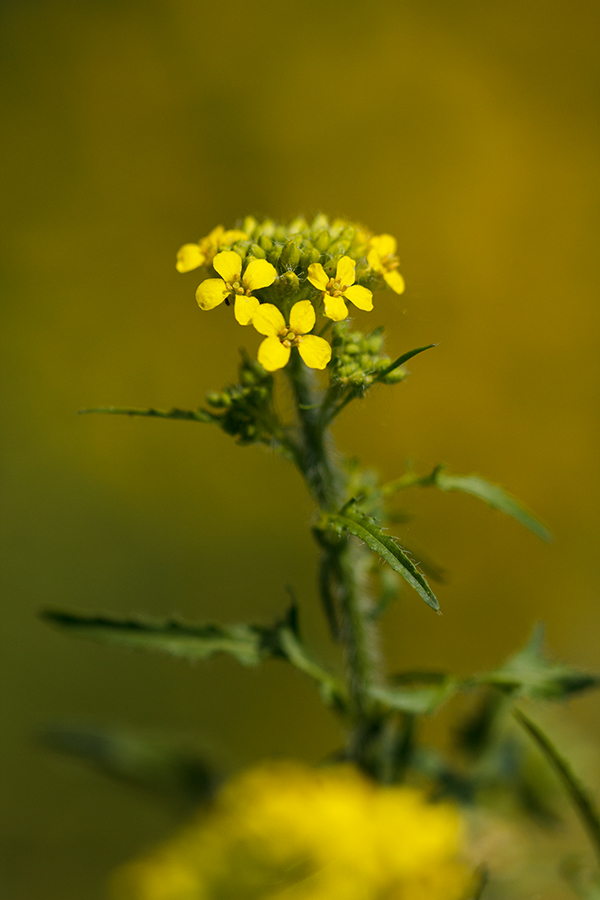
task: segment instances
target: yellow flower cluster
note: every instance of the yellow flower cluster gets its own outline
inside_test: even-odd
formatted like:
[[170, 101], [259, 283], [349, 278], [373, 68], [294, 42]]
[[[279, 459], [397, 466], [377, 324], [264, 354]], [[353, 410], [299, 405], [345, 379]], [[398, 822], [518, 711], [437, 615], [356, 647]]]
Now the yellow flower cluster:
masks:
[[200, 309], [209, 310], [221, 304], [233, 304], [235, 318], [242, 326], [251, 324], [266, 337], [259, 348], [259, 360], [266, 370], [272, 372], [285, 366], [289, 360], [292, 347], [296, 347], [307, 367], [325, 369], [331, 357], [331, 346], [322, 337], [308, 333], [315, 327], [317, 313], [338, 323], [348, 317], [347, 300], [359, 309], [367, 311], [373, 308], [373, 291], [388, 287], [399, 294], [404, 290], [404, 281], [399, 273], [395, 239], [389, 235], [373, 235], [364, 229], [339, 219], [330, 223], [326, 216], [319, 215], [309, 224], [301, 217], [286, 225], [246, 218], [238, 229], [226, 230], [220, 225], [198, 242], [183, 245], [177, 255], [177, 271], [188, 272], [201, 267], [213, 271], [220, 277], [206, 277], [195, 292]]
[[295, 763], [279, 763], [251, 769], [235, 778], [222, 790], [213, 808], [168, 843], [146, 857], [125, 866], [115, 874], [113, 895], [116, 900], [377, 900], [465, 900], [471, 877], [470, 869], [460, 858], [461, 829], [458, 815], [450, 806], [429, 804], [421, 793], [411, 788], [378, 786], [347, 766], [316, 770]]

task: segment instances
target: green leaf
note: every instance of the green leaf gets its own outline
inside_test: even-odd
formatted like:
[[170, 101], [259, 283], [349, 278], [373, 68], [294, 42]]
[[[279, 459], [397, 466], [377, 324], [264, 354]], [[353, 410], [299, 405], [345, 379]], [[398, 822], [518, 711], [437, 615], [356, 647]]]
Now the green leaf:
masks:
[[179, 804], [194, 807], [200, 802], [209, 799], [215, 787], [215, 778], [203, 761], [190, 749], [175, 745], [170, 741], [151, 739], [129, 732], [58, 724], [46, 727], [38, 732], [37, 739], [49, 749], [79, 758], [92, 765], [103, 774]]
[[517, 500], [502, 488], [477, 475], [462, 476], [449, 474], [441, 467], [437, 467], [434, 471], [431, 483], [443, 491], [447, 492], [456, 491], [472, 495], [482, 500], [491, 507], [509, 515], [546, 542], [551, 542], [553, 538], [549, 529]]
[[470, 683], [492, 684], [506, 692], [516, 696], [534, 699], [562, 699], [571, 695], [600, 685], [600, 675], [583, 672], [574, 667], [550, 660], [543, 652], [544, 628], [539, 624], [534, 630], [532, 637], [527, 645], [496, 670], [469, 679]]
[[374, 687], [370, 689], [370, 695], [388, 709], [414, 714], [429, 714], [433, 712], [456, 692], [458, 685], [454, 679], [446, 678], [442, 682], [410, 688], [401, 686], [385, 687]]
[[316, 681], [324, 701], [344, 711], [347, 705], [347, 692], [344, 682], [317, 662], [306, 649], [299, 636], [294, 604], [285, 619], [271, 627], [247, 625], [194, 624], [175, 619], [153, 619], [146, 617], [125, 618], [108, 614], [100, 615], [51, 610], [43, 611], [42, 618], [75, 636], [133, 649], [156, 651], [191, 660], [205, 660], [219, 653], [225, 653], [246, 666], [254, 666], [268, 659], [284, 659]]
[[175, 618], [165, 619], [155, 619], [143, 617], [124, 618], [107, 614], [98, 615], [73, 612], [47, 610], [42, 613], [42, 618], [76, 636], [113, 644], [126, 648], [158, 651], [189, 660], [205, 660], [218, 653], [225, 653], [234, 657], [241, 665], [251, 666], [259, 664], [262, 660], [280, 654], [273, 642], [273, 630], [249, 625], [190, 624]]
[[167, 411], [150, 408], [146, 409], [111, 407], [100, 407], [79, 410], [79, 414], [98, 414], [119, 415], [143, 417], [149, 417], [195, 421], [205, 423], [219, 423], [220, 418], [207, 411], [200, 409], [194, 411], [182, 410], [175, 408]]
[[386, 534], [380, 526], [371, 518], [357, 511], [345, 508], [341, 514], [328, 514], [327, 519], [328, 523], [340, 531], [346, 531], [362, 540], [409, 583], [432, 609], [439, 611], [439, 603], [424, 577], [397, 543], [394, 538]]
[[600, 816], [593, 797], [581, 783], [573, 771], [568, 761], [562, 756], [542, 729], [521, 710], [515, 707], [513, 714], [517, 720], [533, 738], [538, 746], [557, 772], [564, 784], [572, 802], [590, 838], [598, 859], [600, 860]]
[[434, 348], [437, 344], [430, 344], [404, 353], [377, 375], [376, 381], [380, 381], [393, 371], [406, 363], [412, 358], [429, 349]]

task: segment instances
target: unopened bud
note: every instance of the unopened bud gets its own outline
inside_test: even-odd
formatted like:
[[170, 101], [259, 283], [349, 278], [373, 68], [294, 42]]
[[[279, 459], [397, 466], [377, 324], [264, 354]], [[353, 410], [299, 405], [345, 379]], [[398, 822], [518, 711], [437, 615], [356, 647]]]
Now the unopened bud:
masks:
[[254, 243], [250, 245], [247, 253], [248, 257], [253, 257], [257, 259], [266, 259], [266, 252], [258, 243]]
[[280, 262], [285, 268], [294, 269], [300, 263], [301, 253], [298, 244], [293, 241], [289, 241], [283, 248], [280, 258]]
[[269, 252], [273, 247], [273, 242], [271, 238], [267, 235], [263, 233], [259, 238], [258, 242], [260, 246], [264, 251]]
[[252, 216], [248, 216], [243, 220], [242, 229], [247, 235], [251, 236], [258, 223], [256, 219]]
[[330, 244], [330, 236], [328, 231], [324, 230], [319, 233], [314, 241], [314, 245], [321, 253], [327, 250]]

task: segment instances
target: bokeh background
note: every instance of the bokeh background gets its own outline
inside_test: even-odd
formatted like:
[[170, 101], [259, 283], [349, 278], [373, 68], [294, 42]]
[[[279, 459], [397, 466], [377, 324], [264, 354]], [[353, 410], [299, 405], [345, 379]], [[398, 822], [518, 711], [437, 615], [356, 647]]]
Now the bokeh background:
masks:
[[[468, 497], [424, 493], [406, 499], [418, 518], [401, 527], [400, 536], [426, 548], [450, 573], [440, 593], [443, 618], [408, 593], [388, 616], [386, 650], [390, 665], [450, 667], [463, 674], [496, 664], [524, 641], [534, 622], [543, 619], [555, 654], [583, 666], [600, 668], [598, 413], [599, 6], [596, 0], [508, 0], [504, 3], [328, 0], [209, 3], [205, 0], [4, 0], [0, 6], [3, 224], [0, 245], [3, 302], [2, 731], [2, 895], [11, 900], [101, 898], [106, 872], [170, 830], [174, 817], [159, 805], [33, 743], [35, 728], [53, 721], [127, 727], [197, 742], [227, 770], [273, 754], [319, 760], [339, 743], [338, 727], [302, 677], [276, 664], [251, 672], [224, 658], [198, 666], [71, 641], [36, 620], [42, 605], [186, 615], [198, 619], [269, 621], [284, 608], [288, 582], [301, 599], [309, 639], [326, 655], [330, 652], [314, 598], [315, 554], [307, 529], [312, 508], [294, 471], [259, 448], [237, 448], [225, 434], [198, 424], [76, 416], [79, 408], [104, 404], [192, 408], [234, 376], [240, 344], [255, 352], [259, 336], [238, 327], [225, 308], [201, 314], [194, 301], [197, 274], [177, 275], [173, 257], [179, 245], [249, 212], [283, 218], [325, 210], [397, 235], [408, 289], [404, 296], [382, 295], [373, 314], [357, 314], [359, 325], [387, 324], [391, 354], [436, 340], [440, 346], [412, 363], [410, 381], [347, 411], [336, 430], [339, 445], [394, 478], [410, 456], [424, 469], [442, 461], [460, 473], [480, 472], [509, 488], [551, 524], [557, 539], [551, 547]], [[570, 720], [585, 740], [600, 740], [597, 696], [571, 703]]]

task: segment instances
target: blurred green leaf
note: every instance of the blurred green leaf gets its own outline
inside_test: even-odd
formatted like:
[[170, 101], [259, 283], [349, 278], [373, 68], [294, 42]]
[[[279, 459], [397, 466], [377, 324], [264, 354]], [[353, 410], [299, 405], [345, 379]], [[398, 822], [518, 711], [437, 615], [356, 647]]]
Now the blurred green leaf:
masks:
[[551, 661], [543, 652], [544, 628], [539, 624], [534, 630], [532, 637], [527, 645], [500, 667], [492, 672], [475, 676], [468, 682], [479, 684], [491, 684], [519, 697], [527, 697], [533, 699], [561, 699], [578, 692], [600, 685], [600, 675], [586, 673], [567, 665]]
[[156, 619], [145, 617], [125, 618], [108, 614], [98, 615], [67, 611], [47, 610], [41, 613], [43, 619], [75, 636], [112, 644], [126, 648], [156, 651], [191, 660], [205, 660], [220, 652], [229, 655], [245, 666], [254, 666], [268, 659], [284, 659], [316, 681], [325, 702], [344, 710], [346, 706], [346, 689], [343, 681], [319, 664], [311, 655], [302, 642], [298, 631], [296, 610], [293, 605], [285, 620], [270, 627], [247, 625], [194, 624], [175, 619]]
[[216, 786], [215, 776], [199, 756], [187, 749], [174, 745], [172, 741], [163, 741], [145, 738], [129, 732], [114, 730], [103, 730], [75, 725], [57, 724], [41, 729], [37, 735], [38, 740], [51, 750], [77, 757], [87, 762], [106, 775], [174, 802], [192, 807], [210, 798]]
[[155, 619], [143, 616], [127, 618], [105, 614], [100, 615], [63, 611], [45, 610], [42, 614], [42, 618], [76, 636], [113, 644], [132, 649], [152, 650], [191, 660], [205, 660], [218, 653], [225, 653], [232, 656], [243, 665], [251, 666], [259, 664], [262, 660], [279, 654], [273, 640], [273, 629], [244, 625], [191, 624], [178, 619]]
[[346, 531], [363, 541], [409, 583], [432, 609], [439, 611], [439, 603], [424, 577], [397, 543], [394, 538], [386, 534], [380, 526], [371, 518], [353, 509], [345, 508], [340, 514], [327, 514], [327, 522], [340, 531]]
[[100, 407], [79, 410], [79, 414], [97, 414], [120, 415], [135, 417], [150, 417], [194, 421], [205, 423], [219, 424], [220, 417], [213, 414], [205, 410], [199, 409], [194, 411], [184, 410], [173, 408], [170, 410], [159, 410], [152, 408], [145, 409], [112, 407]]
[[397, 685], [389, 687], [373, 687], [370, 691], [371, 696], [389, 709], [416, 714], [429, 714], [433, 712], [458, 690], [458, 683], [453, 679], [442, 676], [443, 680], [428, 684], [412, 687]]
[[600, 861], [600, 816], [593, 797], [581, 783], [573, 771], [568, 761], [562, 756], [542, 729], [519, 708], [514, 708], [513, 714], [517, 720], [532, 737], [540, 749], [557, 772], [564, 784], [571, 800], [584, 826], [587, 830], [597, 856]]
[[491, 507], [509, 515], [547, 543], [552, 541], [552, 534], [546, 526], [515, 498], [500, 487], [477, 475], [460, 476], [447, 473], [441, 466], [435, 470], [432, 483], [444, 492], [456, 491], [472, 495], [485, 502]]

